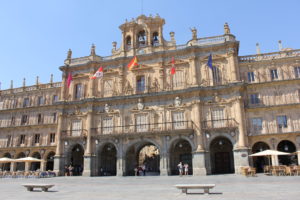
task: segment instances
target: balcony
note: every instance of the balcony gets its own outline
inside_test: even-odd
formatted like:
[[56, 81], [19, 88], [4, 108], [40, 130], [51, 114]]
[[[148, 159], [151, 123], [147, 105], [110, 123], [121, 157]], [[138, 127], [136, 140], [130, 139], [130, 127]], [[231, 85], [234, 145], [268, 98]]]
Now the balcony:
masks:
[[92, 134], [95, 135], [99, 135], [103, 136], [108, 135], [132, 135], [153, 134], [159, 134], [186, 133], [193, 133], [194, 129], [194, 123], [191, 121], [179, 121], [177, 122], [156, 123], [142, 124], [135, 125], [117, 126], [104, 127], [94, 128], [92, 130]]
[[283, 95], [279, 96], [266, 96], [259, 98], [255, 100], [248, 98], [244, 100], [244, 104], [246, 108], [255, 108], [266, 107], [277, 106], [290, 105], [299, 104], [300, 102], [300, 97], [298, 97], [298, 95], [292, 98], [287, 96], [288, 95]]
[[64, 138], [83, 138], [87, 136], [87, 130], [85, 129], [80, 129], [78, 130], [65, 130], [61, 131], [61, 137]]
[[210, 130], [227, 129], [233, 129], [237, 127], [238, 127], [238, 123], [234, 120], [236, 119], [222, 119], [218, 120], [211, 120], [203, 121], [202, 124], [202, 129], [205, 130]]

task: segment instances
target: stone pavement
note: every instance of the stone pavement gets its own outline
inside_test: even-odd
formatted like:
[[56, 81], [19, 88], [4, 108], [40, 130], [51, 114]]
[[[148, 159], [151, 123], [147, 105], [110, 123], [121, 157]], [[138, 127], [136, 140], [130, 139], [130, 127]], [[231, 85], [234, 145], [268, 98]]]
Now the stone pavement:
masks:
[[[10, 200], [46, 200], [50, 199], [65, 200], [102, 200], [170, 200], [176, 200], [211, 199], [218, 200], [218, 199], [227, 200], [296, 200], [300, 198], [300, 176], [274, 177], [270, 176], [266, 176], [262, 174], [257, 177], [248, 177], [233, 175], [197, 176], [188, 176], [184, 177], [172, 176], [157, 176], [135, 177], [61, 177], [38, 179], [12, 179], [10, 178], [0, 179], [0, 183], [1, 199]], [[215, 188], [210, 191], [216, 194], [209, 195], [197, 194], [182, 194], [180, 190], [176, 189], [173, 185], [181, 183], [212, 183], [217, 184]], [[51, 192], [42, 192], [37, 189], [32, 192], [28, 192], [21, 184], [26, 183], [44, 183], [55, 184], [55, 186], [49, 190]], [[194, 190], [194, 192], [203, 192]]]

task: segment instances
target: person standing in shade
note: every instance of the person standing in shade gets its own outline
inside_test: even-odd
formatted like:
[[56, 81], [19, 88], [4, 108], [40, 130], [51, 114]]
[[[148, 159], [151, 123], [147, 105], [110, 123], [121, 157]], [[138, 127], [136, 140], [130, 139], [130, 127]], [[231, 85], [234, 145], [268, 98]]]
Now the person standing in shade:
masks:
[[178, 162], [180, 163], [177, 165], [179, 171], [179, 175], [182, 176], [183, 174], [183, 166], [182, 162]]
[[188, 170], [189, 166], [186, 162], [184, 165], [184, 175], [188, 175], [188, 172], [189, 168]]

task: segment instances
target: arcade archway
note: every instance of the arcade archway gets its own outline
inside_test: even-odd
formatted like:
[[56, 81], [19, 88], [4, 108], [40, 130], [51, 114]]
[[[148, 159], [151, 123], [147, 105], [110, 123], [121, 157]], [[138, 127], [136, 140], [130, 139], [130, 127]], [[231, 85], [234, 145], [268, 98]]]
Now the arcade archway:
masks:
[[211, 142], [210, 147], [210, 152], [211, 164], [212, 174], [221, 174], [234, 173], [234, 165], [233, 150], [233, 146], [231, 142], [227, 138], [223, 137], [217, 137]]
[[[290, 153], [292, 153], [296, 151], [296, 146], [291, 141], [287, 140], [283, 140], [278, 144], [277, 149], [279, 151]], [[298, 159], [296, 155], [291, 155], [293, 156], [288, 155], [286, 156], [278, 156], [278, 160], [280, 165], [297, 165], [298, 161], [296, 160]]]
[[134, 174], [141, 175], [159, 175], [160, 173], [160, 158], [159, 149], [153, 143], [149, 142], [144, 142], [146, 143], [138, 143], [129, 147], [126, 153], [126, 175], [131, 176], [136, 175]]
[[[258, 157], [252, 157], [253, 161], [253, 164], [256, 169], [257, 172], [259, 173], [263, 172], [263, 169], [265, 165], [271, 165], [271, 160], [264, 156], [260, 156]], [[255, 153], [257, 153], [266, 150], [270, 149], [270, 147], [264, 142], [257, 142], [253, 145], [252, 150], [253, 155]]]
[[99, 153], [100, 157], [98, 165], [99, 167], [98, 175], [103, 176], [115, 176], [116, 174], [116, 168], [117, 156], [117, 152], [116, 148], [113, 144], [109, 143], [107, 143], [101, 148]]
[[[31, 165], [30, 169], [31, 171], [42, 170], [40, 169], [41, 163], [39, 162], [32, 162]], [[35, 151], [32, 155], [33, 158], [41, 159], [41, 157], [40, 153], [36, 152]]]
[[[23, 162], [17, 162], [16, 165], [16, 171], [25, 171], [25, 163]], [[22, 152], [18, 154], [16, 158], [18, 158], [16, 159], [27, 157], [24, 155], [26, 154]]]
[[72, 165], [74, 169], [73, 170], [73, 174], [74, 176], [78, 176], [82, 175], [83, 167], [84, 167], [83, 163], [84, 159], [83, 157], [84, 153], [84, 150], [82, 146], [78, 144], [77, 144], [72, 148], [71, 152], [70, 163], [70, 165]]
[[54, 160], [55, 152], [50, 152], [47, 156], [46, 171], [51, 170], [49, 171], [53, 171], [54, 167]]
[[[11, 163], [2, 163], [2, 169], [1, 167], [2, 171], [10, 171], [10, 169]], [[3, 157], [12, 158], [10, 153], [5, 153], [3, 156]]]
[[188, 174], [191, 175], [193, 174], [192, 152], [192, 148], [190, 144], [187, 140], [181, 139], [176, 141], [171, 145], [170, 152], [170, 174], [173, 175], [178, 175], [179, 173], [177, 165], [180, 163], [178, 162], [182, 162], [182, 164], [188, 164]]

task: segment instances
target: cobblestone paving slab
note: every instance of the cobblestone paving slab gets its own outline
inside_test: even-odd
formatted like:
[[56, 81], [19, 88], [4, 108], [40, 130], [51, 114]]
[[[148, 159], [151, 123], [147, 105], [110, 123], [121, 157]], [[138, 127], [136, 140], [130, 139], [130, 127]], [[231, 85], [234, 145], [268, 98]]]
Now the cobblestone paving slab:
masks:
[[[300, 199], [300, 176], [276, 177], [261, 175], [257, 177], [246, 177], [239, 175], [217, 175], [215, 176], [188, 176], [184, 177], [170, 176], [123, 177], [62, 177], [39, 179], [9, 179], [11, 178], [0, 179], [0, 183], [1, 199], [10, 200], [46, 200], [50, 199], [71, 200], [80, 200], [84, 199], [89, 200], [153, 200], [197, 200], [201, 199], [228, 200], [267, 200], [265, 199], [275, 200]], [[205, 184], [212, 183], [216, 184], [215, 188], [210, 190], [213, 194], [208, 195], [198, 194], [182, 194], [180, 190], [174, 187], [175, 184], [182, 184], [185, 183], [201, 183]], [[40, 188], [32, 192], [27, 191], [22, 185], [26, 183], [39, 183], [56, 184], [47, 192], [41, 192]], [[202, 193], [202, 190], [191, 190], [191, 192], [198, 193]]]

